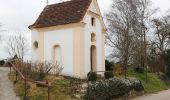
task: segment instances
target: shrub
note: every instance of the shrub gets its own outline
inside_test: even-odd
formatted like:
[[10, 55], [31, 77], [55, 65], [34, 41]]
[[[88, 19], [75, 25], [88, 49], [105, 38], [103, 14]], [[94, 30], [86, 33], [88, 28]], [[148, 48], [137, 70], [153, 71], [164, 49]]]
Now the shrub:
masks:
[[124, 73], [123, 68], [121, 64], [118, 63], [114, 65], [114, 71], [113, 69], [114, 75], [115, 76], [119, 77]]
[[90, 83], [85, 96], [85, 100], [110, 100], [114, 98], [116, 98], [127, 95], [130, 91], [134, 90], [139, 91], [143, 91], [143, 87], [140, 81], [136, 79], [125, 79], [111, 78], [113, 79], [106, 80], [102, 80]]
[[105, 79], [113, 78], [114, 77], [113, 72], [106, 72], [104, 73]]
[[118, 96], [123, 96], [129, 92], [132, 88], [131, 82], [128, 80], [122, 79], [124, 80], [118, 79], [110, 79], [108, 80], [101, 80], [90, 84], [87, 90], [87, 92], [85, 96], [85, 100], [109, 100], [113, 98], [120, 97]]
[[2, 60], [0, 62], [0, 66], [4, 66], [5, 62], [6, 61]]
[[145, 90], [144, 89], [143, 85], [142, 85], [141, 81], [135, 78], [131, 78], [130, 80], [133, 86], [133, 89], [138, 92]]
[[169, 78], [168, 77], [165, 73], [160, 72], [158, 73], [157, 74], [159, 78], [160, 79], [166, 82], [166, 80], [167, 82]]
[[144, 68], [142, 67], [138, 67], [134, 69], [134, 71], [140, 73], [144, 73]]
[[166, 65], [166, 74], [169, 79], [170, 77], [170, 50], [169, 48], [166, 52], [165, 50], [165, 54], [162, 56], [164, 56], [164, 60]]
[[166, 70], [166, 74], [169, 79], [170, 77], [170, 66], [167, 66]]
[[49, 73], [51, 73], [57, 76], [59, 76], [61, 73], [63, 69], [62, 65], [58, 63], [56, 64], [52, 64], [53, 70], [53, 71]]
[[5, 63], [5, 66], [10, 67], [12, 66], [11, 62], [9, 61]]
[[20, 70], [23, 75], [34, 80], [40, 81], [44, 80], [45, 76], [49, 74], [50, 73], [57, 75], [59, 75], [61, 72], [63, 68], [60, 66], [58, 65], [60, 64], [53, 64], [49, 62], [38, 63], [26, 62], [22, 63], [22, 62], [18, 60], [16, 61], [15, 62], [15, 66]]
[[113, 71], [113, 67], [115, 65], [111, 62], [107, 60], [105, 60], [105, 70], [108, 71]]
[[89, 81], [96, 81], [97, 79], [97, 74], [94, 72], [90, 72], [87, 74], [88, 80]]
[[[30, 64], [31, 66], [31, 68], [29, 68], [32, 74], [32, 76], [30, 77], [34, 78], [34, 79], [39, 81], [44, 80], [45, 76], [49, 74], [50, 73], [57, 75], [56, 74], [56, 70], [58, 75], [62, 70], [58, 65], [54, 64], [51, 63], [46, 61], [47, 62], [39, 63], [34, 63]], [[55, 68], [57, 67], [60, 71], [59, 71]], [[28, 63], [27, 65], [29, 65]]]

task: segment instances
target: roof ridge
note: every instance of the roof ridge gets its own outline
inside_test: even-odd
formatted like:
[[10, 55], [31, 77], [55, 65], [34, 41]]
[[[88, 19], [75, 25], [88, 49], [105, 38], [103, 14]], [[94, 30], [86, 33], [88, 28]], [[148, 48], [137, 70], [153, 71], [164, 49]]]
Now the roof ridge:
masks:
[[64, 4], [77, 1], [85, 1], [83, 0], [71, 0], [69, 1], [65, 1], [61, 2], [48, 5], [46, 6], [52, 6], [62, 4]]
[[77, 23], [81, 21], [85, 15], [92, 1], [93, 0], [70, 0], [72, 1], [61, 2], [63, 3], [58, 3], [50, 5], [47, 5], [41, 13], [38, 18], [34, 23], [35, 24], [30, 25], [29, 28], [40, 28], [54, 26], [68, 24], [73, 23]]

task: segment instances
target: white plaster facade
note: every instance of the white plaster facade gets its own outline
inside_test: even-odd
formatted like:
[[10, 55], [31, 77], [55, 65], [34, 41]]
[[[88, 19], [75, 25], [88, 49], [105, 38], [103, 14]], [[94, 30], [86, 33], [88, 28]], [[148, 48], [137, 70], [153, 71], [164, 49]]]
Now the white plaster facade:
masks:
[[[33, 45], [36, 40], [38, 43], [38, 47], [36, 50], [33, 46], [32, 49], [32, 61], [53, 61], [54, 57], [53, 48], [56, 45], [60, 46], [60, 59], [61, 57], [60, 63], [63, 67], [64, 68], [62, 72], [63, 75], [71, 76], [79, 78], [86, 78], [87, 74], [87, 73], [91, 71], [91, 47], [92, 45], [96, 47], [96, 69], [92, 71], [105, 71], [105, 28], [99, 9], [98, 5], [96, 0], [93, 0], [83, 19], [80, 23], [76, 23], [58, 26], [48, 27], [44, 28], [32, 29], [32, 43]], [[96, 41], [94, 42], [91, 41], [91, 34], [94, 33], [95, 35]], [[95, 24], [93, 27], [91, 24], [92, 17], [96, 18], [95, 19]]]

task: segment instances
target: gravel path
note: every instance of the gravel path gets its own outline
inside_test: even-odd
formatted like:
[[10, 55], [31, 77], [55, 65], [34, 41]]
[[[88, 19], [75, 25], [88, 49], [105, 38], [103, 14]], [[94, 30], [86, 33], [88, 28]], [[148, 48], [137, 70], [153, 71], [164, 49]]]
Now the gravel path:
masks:
[[164, 90], [166, 91], [162, 91], [154, 94], [150, 94], [142, 96], [137, 97], [133, 99], [130, 100], [170, 100], [170, 90]]
[[13, 85], [9, 79], [8, 78], [9, 69], [10, 68], [0, 67], [0, 100], [19, 100], [19, 99], [16, 95], [13, 89]]
[[[13, 89], [13, 85], [9, 79], [8, 78], [9, 68], [1, 67], [0, 68], [0, 100], [20, 100], [16, 95]], [[162, 91], [154, 94], [150, 94], [142, 96], [137, 97], [130, 100], [170, 100], [170, 90], [164, 90], [166, 91]]]

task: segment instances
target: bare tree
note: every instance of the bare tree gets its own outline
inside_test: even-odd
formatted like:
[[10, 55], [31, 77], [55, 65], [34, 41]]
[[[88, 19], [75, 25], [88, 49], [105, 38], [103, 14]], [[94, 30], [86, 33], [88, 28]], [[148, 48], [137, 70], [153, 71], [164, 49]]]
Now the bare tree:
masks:
[[28, 42], [25, 36], [24, 36], [20, 34], [19, 35], [11, 36], [7, 42], [7, 52], [8, 52], [10, 56], [14, 57], [16, 54], [18, 58], [19, 57], [22, 61], [23, 60], [25, 55], [28, 50]]
[[152, 40], [152, 44], [154, 44], [154, 47], [157, 49], [155, 50], [158, 57], [159, 57], [159, 61], [161, 66], [159, 67], [164, 67], [164, 71], [166, 72], [166, 68], [165, 66], [164, 59], [165, 51], [169, 48], [170, 44], [170, 38], [169, 40], [170, 36], [170, 16], [168, 15], [165, 16], [160, 18], [158, 18], [153, 20], [153, 21], [155, 28], [155, 37], [153, 41]]
[[112, 5], [112, 9], [106, 16], [108, 23], [108, 27], [107, 42], [106, 40], [107, 45], [112, 46], [110, 47], [115, 47], [117, 50], [118, 51], [116, 56], [119, 57], [119, 58], [123, 65], [125, 78], [127, 77], [127, 70], [128, 64], [131, 58], [133, 52], [132, 51], [134, 48], [133, 42], [134, 38], [133, 39], [134, 33], [133, 27], [135, 23], [134, 17], [135, 19], [136, 13], [136, 9], [135, 2], [136, 4], [135, 0], [114, 0], [113, 4]]
[[155, 19], [153, 20], [156, 31], [155, 32], [155, 37], [154, 41], [153, 41], [155, 45], [158, 50], [157, 51], [159, 55], [162, 55], [166, 49], [167, 49], [170, 44], [169, 38], [170, 32], [170, 16], [166, 16], [158, 19]]
[[147, 80], [147, 65], [148, 67], [147, 62], [147, 40], [148, 42], [147, 37], [147, 33], [148, 35], [150, 28], [151, 30], [150, 24], [153, 13], [154, 15], [158, 9], [159, 8], [153, 9], [151, 9], [151, 4], [152, 4], [150, 0], [136, 0], [138, 1], [137, 10], [137, 18], [136, 16], [137, 20], [138, 24], [137, 23], [137, 28], [135, 28], [139, 34], [138, 35], [139, 37], [138, 38], [140, 42], [139, 47], [140, 45], [140, 50], [138, 51], [141, 51], [136, 54], [138, 54], [140, 58], [139, 63], [140, 61], [140, 66], [144, 68], [145, 68], [146, 74], [146, 82]]
[[138, 64], [140, 61], [140, 66], [143, 66], [145, 69], [147, 65], [146, 57], [147, 57], [146, 53], [147, 45], [147, 41], [146, 37], [148, 33], [150, 28], [148, 23], [150, 20], [152, 16], [157, 10], [158, 9], [152, 9], [150, 8], [151, 4], [150, 0], [112, 0], [115, 2], [113, 2], [111, 11], [106, 15], [106, 18], [108, 23], [108, 27], [107, 42], [106, 40], [107, 45], [108, 45], [117, 49], [118, 50], [118, 54], [117, 54], [124, 67], [125, 75], [126, 78], [127, 68], [127, 66], [132, 63], [134, 63], [133, 60], [137, 60], [136, 61]]

